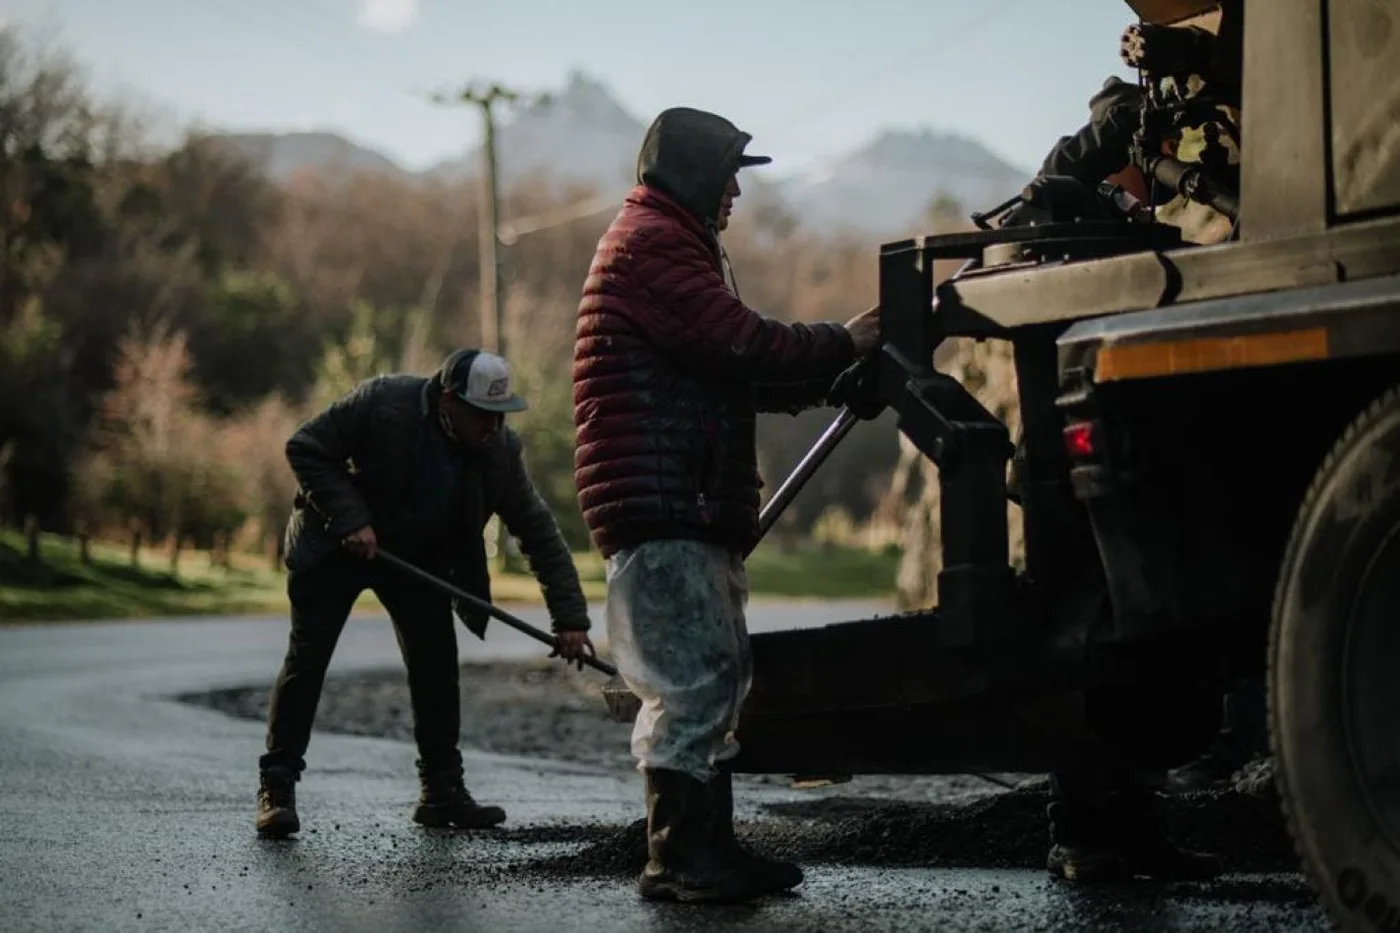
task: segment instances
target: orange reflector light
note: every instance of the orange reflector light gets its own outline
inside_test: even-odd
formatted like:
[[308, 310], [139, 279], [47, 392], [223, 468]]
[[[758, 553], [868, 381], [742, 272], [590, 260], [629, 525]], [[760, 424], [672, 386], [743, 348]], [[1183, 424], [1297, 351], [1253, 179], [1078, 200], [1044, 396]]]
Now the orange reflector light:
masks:
[[1318, 328], [1217, 338], [1204, 338], [1104, 346], [1098, 351], [1094, 379], [1099, 383], [1112, 381], [1270, 365], [1327, 358], [1329, 351], [1327, 328]]
[[1094, 424], [1090, 422], [1078, 422], [1066, 426], [1063, 430], [1063, 436], [1066, 449], [1071, 457], [1079, 459], [1085, 459], [1093, 457], [1096, 452]]

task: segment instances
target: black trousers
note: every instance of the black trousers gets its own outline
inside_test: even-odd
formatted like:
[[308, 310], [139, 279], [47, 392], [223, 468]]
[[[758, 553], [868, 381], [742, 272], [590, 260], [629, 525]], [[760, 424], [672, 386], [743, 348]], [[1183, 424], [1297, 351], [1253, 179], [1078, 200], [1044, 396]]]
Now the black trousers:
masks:
[[305, 769], [305, 756], [326, 672], [340, 635], [358, 596], [367, 588], [373, 591], [390, 614], [407, 673], [420, 767], [425, 773], [462, 767], [458, 746], [460, 726], [459, 673], [454, 619], [449, 598], [388, 565], [338, 552], [314, 567], [288, 575], [288, 592], [291, 604], [291, 628], [287, 652], [270, 695], [265, 754], [260, 758], [260, 770], [300, 773]]

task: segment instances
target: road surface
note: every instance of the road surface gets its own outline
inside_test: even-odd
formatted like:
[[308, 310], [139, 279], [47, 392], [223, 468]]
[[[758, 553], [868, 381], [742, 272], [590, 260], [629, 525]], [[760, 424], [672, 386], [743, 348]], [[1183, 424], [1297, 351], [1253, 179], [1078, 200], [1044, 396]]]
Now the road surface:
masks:
[[[466, 836], [425, 832], [407, 819], [417, 790], [410, 744], [317, 733], [307, 778], [298, 789], [304, 829], [299, 839], [260, 841], [251, 828], [261, 727], [169, 699], [180, 692], [271, 681], [286, 642], [282, 619], [219, 619], [0, 628], [0, 931], [359, 931], [440, 930], [547, 931], [823, 930], [1322, 930], [1328, 928], [1295, 876], [1234, 876], [1222, 883], [1077, 892], [1050, 882], [1042, 872], [807, 867], [807, 881], [794, 896], [741, 907], [701, 908], [641, 903], [632, 885], [604, 879], [555, 884], [492, 869], [512, 859], [549, 853], [547, 826], [557, 820], [630, 822], [640, 814], [639, 779], [546, 761], [468, 754], [469, 782], [479, 798], [506, 806], [514, 836]], [[370, 617], [351, 620], [331, 672], [396, 664], [398, 652], [387, 622]], [[861, 617], [879, 605], [754, 606], [755, 630]], [[497, 625], [485, 644], [463, 637], [464, 660], [537, 654], [535, 642]]]

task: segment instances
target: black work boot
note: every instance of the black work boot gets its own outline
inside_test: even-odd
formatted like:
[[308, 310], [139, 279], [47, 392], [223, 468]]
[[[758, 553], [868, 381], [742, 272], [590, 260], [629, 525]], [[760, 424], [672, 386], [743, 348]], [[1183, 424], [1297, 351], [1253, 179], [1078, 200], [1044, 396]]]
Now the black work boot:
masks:
[[770, 857], [745, 847], [736, 837], [733, 822], [733, 793], [732, 774], [722, 773], [713, 777], [709, 784], [715, 808], [714, 823], [716, 845], [720, 851], [747, 865], [748, 869], [756, 875], [759, 883], [768, 891], [782, 891], [798, 886], [805, 879], [801, 868], [795, 864]]
[[1048, 872], [1067, 881], [1087, 884], [1125, 880], [1132, 877], [1142, 876], [1164, 881], [1205, 880], [1218, 876], [1223, 868], [1217, 856], [1185, 850], [1175, 845], [1167, 833], [1153, 798], [1129, 801], [1114, 795], [1105, 805], [1093, 806], [1055, 802], [1046, 808], [1051, 824], [1052, 847], [1047, 862]]
[[420, 772], [421, 793], [419, 802], [413, 814], [414, 822], [433, 828], [481, 829], [497, 825], [507, 819], [504, 810], [497, 806], [482, 806], [475, 801], [464, 785], [461, 768], [449, 768], [430, 772]]
[[663, 769], [644, 770], [647, 806], [647, 831], [649, 860], [638, 880], [641, 897], [652, 900], [673, 900], [692, 903], [733, 903], [759, 896], [770, 891], [744, 861], [721, 849], [716, 840], [714, 800], [708, 785], [682, 772]]
[[1057, 801], [1049, 804], [1047, 808], [1052, 846], [1047, 859], [1047, 869], [1051, 875], [1075, 883], [1097, 883], [1125, 880], [1131, 875], [1126, 861], [1100, 830], [1102, 824], [1083, 808]]
[[1171, 790], [1182, 793], [1221, 788], [1229, 786], [1235, 774], [1245, 762], [1238, 761], [1224, 746], [1224, 742], [1218, 742], [1194, 761], [1168, 772], [1168, 785]]
[[1267, 704], [1265, 686], [1260, 678], [1249, 678], [1239, 683], [1224, 699], [1224, 726], [1203, 756], [1168, 773], [1169, 789], [1180, 792], [1223, 788], [1236, 783], [1240, 771], [1253, 762], [1268, 755]]
[[1116, 811], [1121, 815], [1113, 824], [1117, 829], [1116, 846], [1133, 874], [1165, 881], [1209, 880], [1216, 877], [1224, 871], [1221, 861], [1216, 855], [1186, 850], [1176, 845], [1167, 832], [1156, 794], [1134, 795], [1119, 802]]
[[262, 771], [260, 777], [255, 823], [258, 833], [266, 837], [281, 838], [298, 832], [300, 827], [298, 815], [295, 806], [295, 791], [296, 775], [278, 771]]

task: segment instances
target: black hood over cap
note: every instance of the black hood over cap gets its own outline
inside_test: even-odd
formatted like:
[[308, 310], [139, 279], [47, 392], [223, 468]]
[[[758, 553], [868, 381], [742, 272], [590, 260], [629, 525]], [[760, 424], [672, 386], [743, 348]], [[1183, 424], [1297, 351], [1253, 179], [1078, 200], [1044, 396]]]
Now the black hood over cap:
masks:
[[677, 107], [662, 111], [647, 130], [638, 158], [637, 181], [660, 189], [707, 223], [713, 223], [717, 217], [725, 188], [731, 175], [740, 167], [771, 163], [769, 156], [744, 156], [744, 150], [753, 137], [723, 117], [693, 108]]

